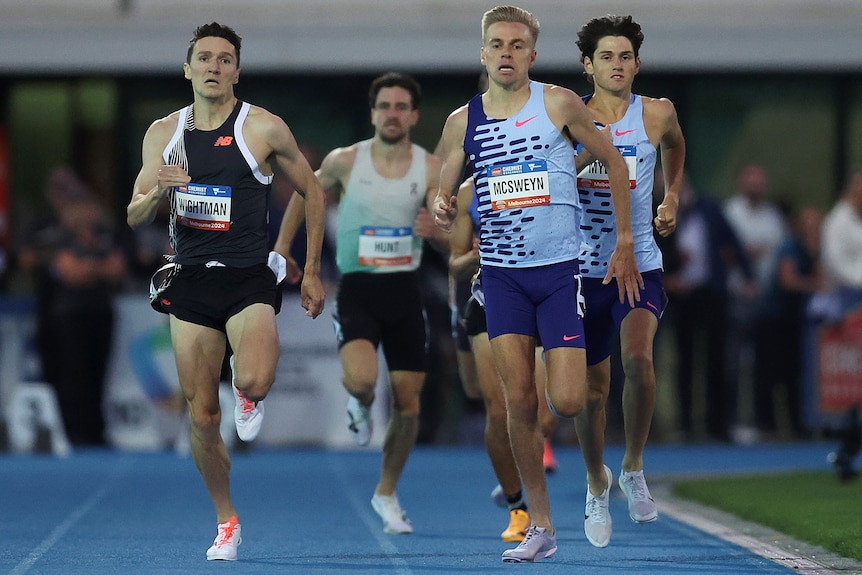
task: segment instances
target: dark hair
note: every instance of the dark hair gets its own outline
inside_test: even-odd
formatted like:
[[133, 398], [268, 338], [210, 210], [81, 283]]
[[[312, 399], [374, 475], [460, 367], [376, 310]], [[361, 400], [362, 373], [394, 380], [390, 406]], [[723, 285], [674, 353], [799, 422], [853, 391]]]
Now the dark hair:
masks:
[[421, 88], [418, 82], [412, 77], [406, 74], [397, 72], [389, 72], [373, 80], [369, 90], [369, 102], [370, 108], [374, 108], [376, 104], [376, 99], [379, 93], [382, 88], [396, 87], [400, 87], [408, 91], [411, 96], [412, 109], [417, 109], [421, 102], [422, 97]]
[[234, 46], [237, 60], [237, 67], [239, 67], [240, 61], [241, 38], [232, 28], [213, 22], [211, 23], [202, 25], [195, 29], [193, 36], [190, 40], [188, 49], [186, 62], [190, 63], [195, 44], [201, 39], [207, 37], [216, 37], [225, 39]]
[[593, 59], [599, 40], [604, 37], [611, 36], [619, 36], [629, 39], [633, 48], [635, 57], [639, 56], [639, 50], [643, 42], [644, 38], [640, 25], [630, 16], [607, 15], [603, 17], [592, 19], [579, 30], [577, 44], [581, 51], [581, 61], [588, 57]]

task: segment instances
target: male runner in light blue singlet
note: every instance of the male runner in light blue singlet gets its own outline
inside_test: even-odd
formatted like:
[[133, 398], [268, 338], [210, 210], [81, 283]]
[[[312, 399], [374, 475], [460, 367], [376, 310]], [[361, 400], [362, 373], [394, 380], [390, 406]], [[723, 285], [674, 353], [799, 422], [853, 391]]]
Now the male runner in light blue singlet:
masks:
[[[655, 521], [658, 512], [643, 475], [643, 455], [655, 404], [656, 386], [653, 358], [653, 341], [666, 300], [662, 279], [662, 255], [653, 236], [653, 227], [664, 236], [675, 230], [679, 188], [682, 180], [686, 146], [673, 104], [668, 100], [632, 95], [632, 85], [640, 67], [639, 51], [643, 38], [641, 27], [628, 16], [606, 16], [592, 20], [579, 30], [578, 41], [586, 74], [594, 86], [594, 94], [583, 98], [596, 124], [620, 151], [627, 164], [631, 191], [631, 222], [637, 266], [643, 278], [640, 299], [633, 308], [617, 299], [616, 279], [604, 284], [617, 232], [607, 170], [590, 152], [578, 146], [578, 189], [584, 214], [581, 225], [583, 236], [580, 271], [586, 308], [584, 327], [587, 344], [586, 350], [588, 393], [587, 408], [574, 419], [588, 473], [595, 474], [606, 468], [603, 459], [606, 406], [611, 380], [610, 355], [615, 333], [619, 329], [624, 373], [623, 404], [626, 446], [618, 483], [627, 497], [630, 517], [637, 523]], [[609, 492], [599, 495], [587, 490], [584, 529], [590, 543], [600, 548], [610, 543], [612, 524], [608, 508]], [[653, 182], [659, 145], [666, 177], [664, 198], [653, 218]]]
[[[617, 244], [605, 278], [617, 277], [620, 298], [634, 305], [642, 286], [636, 266], [628, 214], [628, 178], [624, 161], [614, 146], [598, 131], [580, 97], [569, 89], [530, 81], [529, 71], [535, 61], [539, 22], [530, 12], [514, 6], [499, 6], [485, 13], [482, 20], [483, 42], [480, 58], [489, 75], [489, 89], [453, 112], [446, 121], [441, 140], [443, 164], [434, 212], [437, 224], [448, 231], [458, 212], [456, 192], [467, 160], [472, 168], [480, 215], [479, 251], [488, 331], [495, 363], [503, 381], [512, 449], [531, 509], [531, 525], [520, 545], [503, 553], [504, 562], [531, 562], [552, 556], [557, 548], [542, 460], [543, 437], [538, 424], [536, 391], [533, 379], [536, 339], [539, 335], [546, 351], [547, 384], [544, 392], [551, 408], [561, 417], [573, 417], [586, 406], [586, 394], [583, 313], [578, 271], [580, 209], [576, 190], [573, 139], [584, 144], [608, 169], [610, 185], [617, 211]], [[603, 474], [590, 479], [590, 487], [600, 493], [608, 489], [611, 480]]]
[[217, 537], [207, 552], [207, 560], [236, 560], [242, 529], [230, 495], [230, 458], [220, 433], [219, 380], [228, 342], [233, 352], [234, 387], [240, 407], [235, 414], [238, 434], [249, 440], [258, 432], [262, 416], [262, 401], [273, 384], [280, 350], [275, 315], [280, 308], [279, 275], [270, 267], [266, 220], [273, 175], [285, 176], [307, 200], [307, 258], [301, 292], [302, 304], [311, 318], [323, 311], [325, 295], [319, 275], [325, 208], [324, 192], [299, 148], [293, 134], [282, 119], [257, 106], [236, 99], [233, 86], [239, 82], [241, 38], [229, 27], [212, 23], [197, 28], [189, 44], [184, 72], [193, 89], [194, 103], [154, 122], [145, 133], [142, 148], [142, 163], [127, 210], [127, 223], [133, 228], [153, 222], [160, 204], [167, 199], [171, 208], [170, 233], [173, 272], [153, 295], [153, 306], [170, 316], [170, 327], [179, 380], [191, 414], [191, 452], [217, 512]]
[[[428, 209], [437, 191], [441, 160], [410, 140], [410, 129], [419, 121], [420, 85], [407, 74], [391, 72], [374, 79], [369, 90], [370, 119], [375, 131], [371, 138], [328, 152], [316, 174], [325, 189], [337, 191], [338, 207], [336, 258], [341, 277], [333, 316], [343, 373], [342, 383], [348, 393], [346, 426], [358, 445], [369, 444], [372, 434], [371, 406], [374, 401], [379, 369], [377, 350], [381, 347], [386, 360], [392, 395], [392, 410], [383, 446], [382, 470], [370, 504], [383, 521], [383, 531], [393, 534], [412, 534], [414, 528], [400, 505], [396, 488], [418, 435], [421, 392], [427, 372], [426, 328], [418, 274], [425, 239], [446, 249], [446, 238], [434, 225]], [[288, 257], [290, 246], [302, 220], [301, 198], [295, 195], [289, 204], [274, 249]]]

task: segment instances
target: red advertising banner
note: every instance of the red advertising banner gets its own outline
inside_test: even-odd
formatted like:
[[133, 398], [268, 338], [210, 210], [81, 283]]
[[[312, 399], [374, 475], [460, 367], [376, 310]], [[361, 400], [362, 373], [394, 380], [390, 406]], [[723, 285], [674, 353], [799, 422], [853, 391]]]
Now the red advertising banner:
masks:
[[844, 412], [854, 405], [862, 403], [862, 310], [857, 310], [847, 316], [845, 320], [839, 324], [822, 329], [820, 335], [818, 353], [819, 375], [819, 399], [821, 412]]

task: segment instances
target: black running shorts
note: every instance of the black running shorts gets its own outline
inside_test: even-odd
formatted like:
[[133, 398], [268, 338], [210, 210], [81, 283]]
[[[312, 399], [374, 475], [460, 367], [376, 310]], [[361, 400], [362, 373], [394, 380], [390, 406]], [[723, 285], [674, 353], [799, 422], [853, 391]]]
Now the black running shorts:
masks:
[[163, 311], [184, 321], [213, 328], [224, 332], [226, 323], [230, 318], [252, 304], [263, 303], [272, 306], [277, 314], [281, 309], [281, 293], [276, 284], [274, 272], [263, 262], [247, 268], [234, 268], [218, 266], [210, 267], [203, 265], [182, 265], [172, 278], [169, 285], [159, 294], [158, 302]]
[[337, 308], [333, 315], [339, 350], [345, 343], [358, 339], [369, 340], [375, 347], [381, 344], [389, 371], [427, 371], [427, 340], [426, 323], [418, 277], [415, 272], [401, 272], [376, 274], [359, 272], [346, 274], [341, 278], [336, 303]]

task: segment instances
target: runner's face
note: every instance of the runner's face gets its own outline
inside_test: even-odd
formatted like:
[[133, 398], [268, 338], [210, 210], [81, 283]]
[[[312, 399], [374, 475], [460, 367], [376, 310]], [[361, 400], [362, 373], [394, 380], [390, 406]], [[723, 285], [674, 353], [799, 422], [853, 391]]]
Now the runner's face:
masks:
[[628, 38], [620, 36], [605, 36], [599, 40], [592, 59], [588, 57], [584, 59], [584, 67], [587, 74], [593, 77], [594, 83], [598, 87], [611, 92], [616, 92], [630, 89], [639, 70], [640, 61], [635, 55], [631, 42]]
[[506, 22], [497, 22], [488, 27], [484, 43], [481, 52], [481, 61], [485, 66], [490, 79], [501, 85], [510, 85], [524, 81], [528, 78], [529, 70], [535, 61], [536, 55], [533, 39], [529, 27], [522, 23]]
[[411, 95], [409, 91], [398, 86], [381, 88], [377, 95], [375, 105], [371, 113], [371, 120], [377, 135], [384, 141], [388, 143], [394, 143], [409, 137], [410, 130], [418, 120], [418, 110], [413, 108]]
[[194, 93], [209, 99], [215, 99], [227, 95], [232, 95], [234, 86], [239, 80], [239, 70], [234, 46], [225, 39], [217, 37], [205, 37], [197, 41], [194, 47], [190, 62], [184, 65], [185, 78], [191, 80]]

